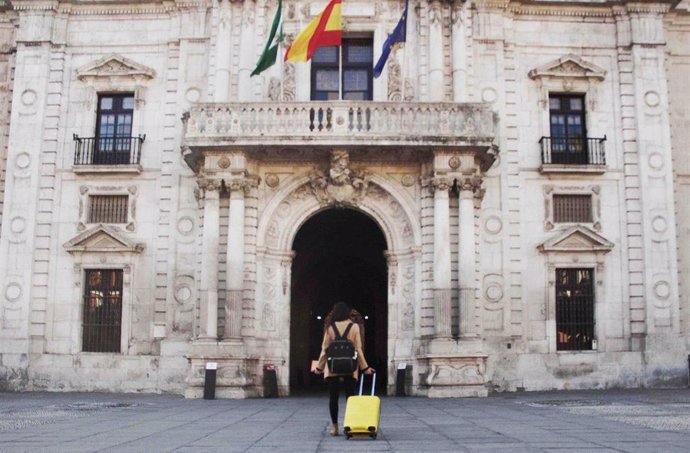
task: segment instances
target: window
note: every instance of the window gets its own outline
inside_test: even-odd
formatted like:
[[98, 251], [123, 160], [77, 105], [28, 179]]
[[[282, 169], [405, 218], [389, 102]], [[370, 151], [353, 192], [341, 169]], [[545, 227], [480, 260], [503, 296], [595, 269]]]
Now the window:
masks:
[[311, 73], [311, 100], [372, 100], [373, 62], [373, 47], [371, 39], [343, 39], [341, 47], [333, 46], [318, 48], [312, 58]]
[[584, 95], [554, 95], [549, 95], [551, 145], [551, 163], [558, 164], [588, 164], [585, 124]]
[[123, 94], [99, 95], [96, 137], [96, 147], [93, 158], [95, 164], [130, 164], [130, 150], [132, 146], [132, 123], [134, 107], [134, 94]]
[[93, 195], [89, 197], [89, 207], [87, 223], [101, 223], [122, 224], [127, 223], [128, 217], [128, 195]]
[[555, 223], [593, 223], [592, 208], [592, 195], [573, 195], [553, 194], [553, 218]]
[[578, 269], [556, 269], [556, 314], [557, 350], [591, 350], [594, 337], [594, 300], [593, 269], [582, 268]]
[[87, 270], [85, 276], [83, 320], [82, 350], [86, 352], [120, 352], [121, 348], [122, 289], [123, 285], [123, 270]]

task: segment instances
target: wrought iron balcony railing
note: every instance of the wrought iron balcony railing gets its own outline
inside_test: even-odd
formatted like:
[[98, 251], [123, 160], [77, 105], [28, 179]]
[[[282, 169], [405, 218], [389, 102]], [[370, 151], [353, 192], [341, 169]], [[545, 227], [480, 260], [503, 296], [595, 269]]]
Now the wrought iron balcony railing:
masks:
[[146, 135], [133, 136], [112, 136], [90, 137], [80, 137], [75, 134], [73, 137], [75, 142], [75, 154], [74, 165], [137, 165], [140, 163], [141, 151], [141, 145], [145, 141]]
[[570, 137], [542, 137], [539, 141], [542, 151], [542, 164], [567, 165], [578, 165], [601, 166], [606, 165], [605, 152], [605, 147], [606, 135], [602, 138]]

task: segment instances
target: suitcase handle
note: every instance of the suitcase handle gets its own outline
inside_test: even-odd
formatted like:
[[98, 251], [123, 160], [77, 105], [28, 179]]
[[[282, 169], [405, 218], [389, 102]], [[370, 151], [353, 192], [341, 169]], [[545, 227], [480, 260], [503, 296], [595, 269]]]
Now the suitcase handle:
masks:
[[[361, 373], [361, 376], [359, 390], [359, 396], [362, 396], [363, 392], [364, 376], [366, 375], [363, 373]], [[371, 391], [371, 396], [374, 396], [375, 385], [376, 379], [376, 372], [372, 373], [372, 378], [373, 376]]]

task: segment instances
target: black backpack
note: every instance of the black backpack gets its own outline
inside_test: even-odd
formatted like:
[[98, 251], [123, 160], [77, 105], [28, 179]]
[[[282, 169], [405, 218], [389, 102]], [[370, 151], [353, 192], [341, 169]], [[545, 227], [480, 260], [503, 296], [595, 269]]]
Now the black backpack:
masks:
[[335, 339], [329, 345], [326, 350], [328, 368], [332, 374], [344, 374], [342, 375], [352, 374], [358, 367], [357, 354], [354, 344], [347, 337], [354, 323], [348, 325], [343, 335], [341, 336], [334, 322], [332, 325], [335, 333]]

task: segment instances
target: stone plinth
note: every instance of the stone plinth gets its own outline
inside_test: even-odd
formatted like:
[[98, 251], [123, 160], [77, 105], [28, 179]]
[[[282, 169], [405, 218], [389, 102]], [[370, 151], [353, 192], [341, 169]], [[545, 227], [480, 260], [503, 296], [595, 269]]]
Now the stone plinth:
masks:
[[424, 354], [419, 360], [419, 364], [426, 367], [426, 374], [422, 376], [421, 385], [427, 387], [427, 396], [440, 398], [453, 397], [484, 397], [488, 395], [486, 369], [487, 360], [488, 356], [482, 352], [482, 342], [478, 340], [463, 340], [457, 341], [452, 338], [437, 338], [430, 341], [424, 349]]
[[477, 397], [484, 397], [488, 396], [486, 371], [487, 355], [465, 355], [463, 356], [429, 356], [421, 362], [426, 362], [428, 371], [426, 378], [428, 389], [427, 397], [434, 398]]
[[192, 351], [187, 357], [190, 367], [186, 381], [185, 398], [203, 398], [206, 364], [210, 362], [217, 363], [216, 387], [215, 394], [216, 398], [222, 399], [226, 398], [235, 399], [259, 396], [260, 377], [258, 360], [248, 358], [243, 344], [232, 342], [204, 342], [198, 341], [193, 344]]

